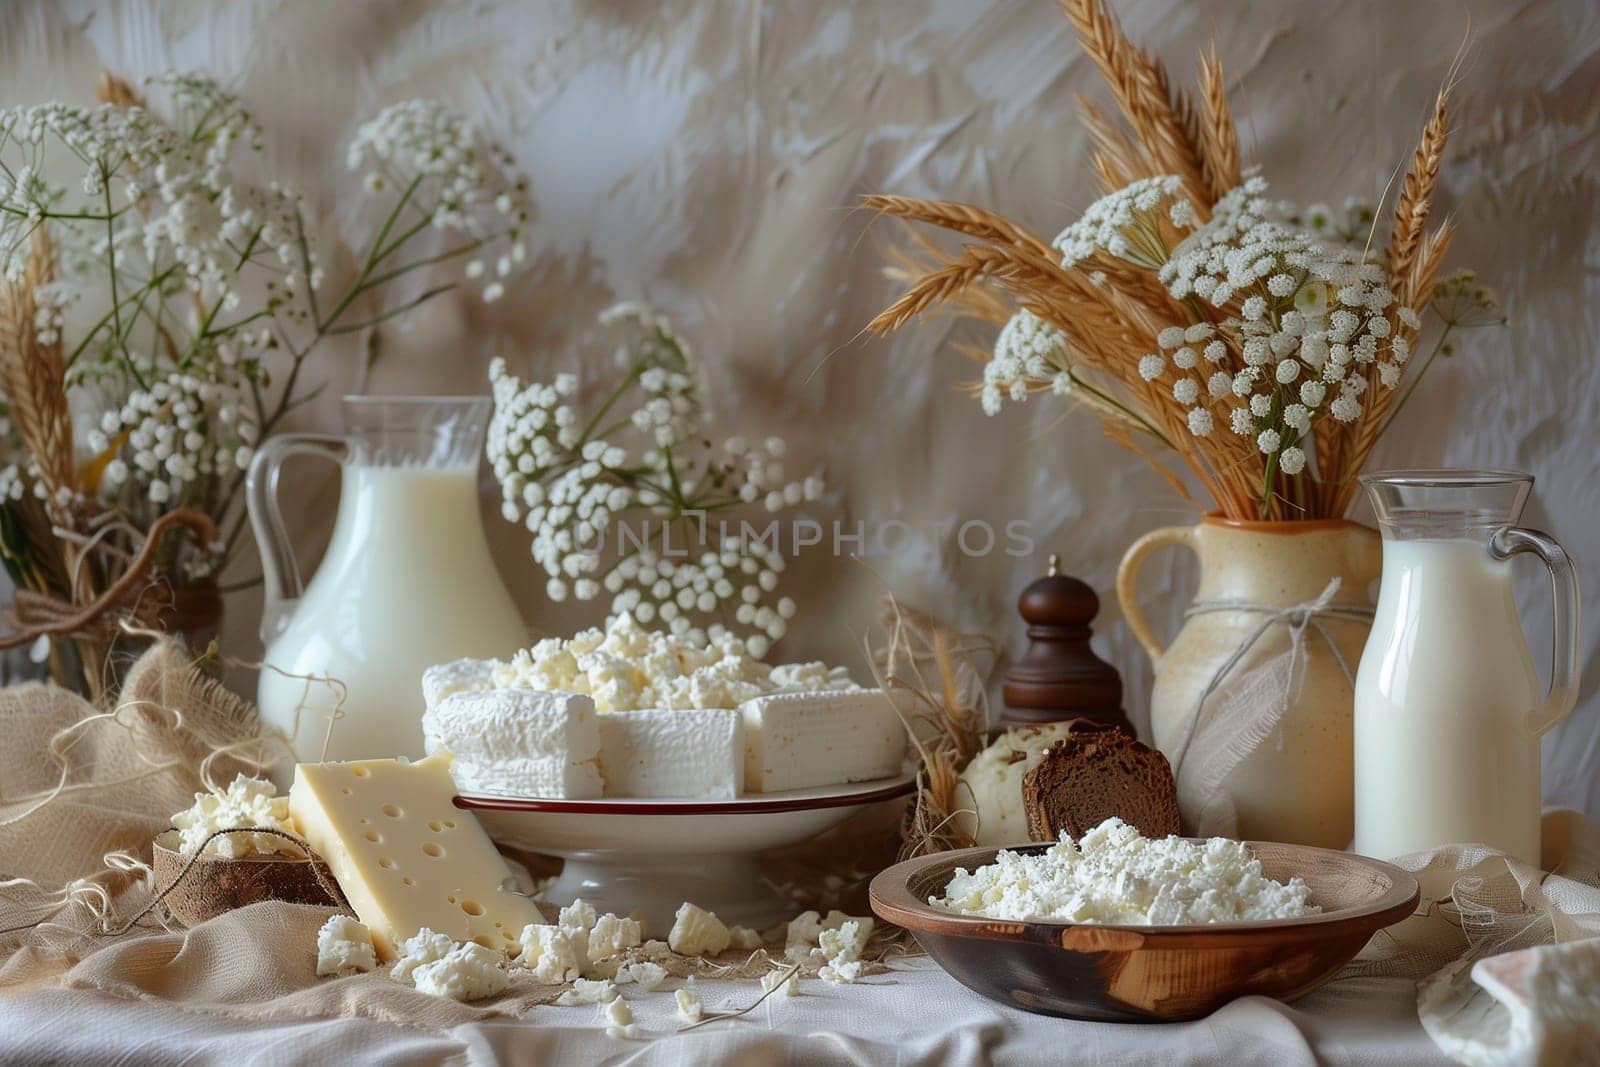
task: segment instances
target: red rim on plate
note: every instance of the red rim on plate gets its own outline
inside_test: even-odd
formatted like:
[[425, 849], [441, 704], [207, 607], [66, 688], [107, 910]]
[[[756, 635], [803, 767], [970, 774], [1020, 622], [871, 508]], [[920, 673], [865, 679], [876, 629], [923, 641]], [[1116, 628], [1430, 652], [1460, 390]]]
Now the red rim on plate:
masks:
[[776, 813], [864, 805], [901, 797], [915, 791], [916, 776], [902, 776], [881, 785], [862, 783], [863, 787], [851, 792], [849, 786], [828, 787], [843, 791], [817, 795], [812, 791], [774, 795], [748, 794], [726, 800], [605, 798], [582, 800], [551, 798], [517, 798], [470, 795], [458, 795], [453, 802], [459, 808], [502, 811], [624, 815], [687, 815]]

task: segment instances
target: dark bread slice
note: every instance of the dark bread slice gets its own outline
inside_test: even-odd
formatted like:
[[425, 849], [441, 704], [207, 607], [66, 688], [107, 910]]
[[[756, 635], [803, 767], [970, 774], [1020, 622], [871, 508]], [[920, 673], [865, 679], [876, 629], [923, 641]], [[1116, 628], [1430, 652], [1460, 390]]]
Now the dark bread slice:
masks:
[[1180, 833], [1180, 821], [1175, 780], [1169, 762], [1159, 750], [1146, 746], [1118, 727], [1087, 723], [1051, 747], [1038, 765], [1027, 772], [1022, 781], [1023, 803], [1032, 840], [1055, 841], [1064, 829], [1074, 840], [1114, 815], [1136, 828], [1146, 837], [1157, 838]]

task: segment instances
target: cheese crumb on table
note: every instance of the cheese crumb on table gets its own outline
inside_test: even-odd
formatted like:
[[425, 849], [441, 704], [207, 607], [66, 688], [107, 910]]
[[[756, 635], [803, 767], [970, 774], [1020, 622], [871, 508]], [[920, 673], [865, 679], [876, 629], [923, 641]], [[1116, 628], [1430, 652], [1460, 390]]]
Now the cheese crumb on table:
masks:
[[[300, 835], [289, 809], [289, 798], [277, 796], [275, 787], [271, 781], [238, 774], [226, 789], [220, 792], [196, 792], [193, 806], [172, 816], [172, 825], [180, 831], [180, 854], [187, 857], [194, 854], [205, 840], [217, 831], [254, 828], [269, 829]], [[226, 834], [212, 840], [206, 846], [206, 854], [229, 859], [253, 855], [284, 854], [301, 857], [305, 852], [292, 842], [271, 834]]]
[[587, 956], [591, 962], [620, 954], [626, 950], [640, 945], [642, 937], [642, 927], [637, 919], [619, 917], [613, 914], [605, 914], [594, 919], [587, 941]]
[[456, 942], [452, 938], [425, 927], [399, 945], [399, 957], [390, 972], [393, 977], [401, 979], [409, 978], [418, 967], [444, 958], [455, 946]]
[[864, 947], [874, 927], [874, 920], [869, 917], [853, 917], [839, 910], [831, 910], [824, 919], [817, 911], [803, 912], [787, 925], [785, 955], [791, 962], [803, 962], [815, 955], [834, 957], [853, 946], [854, 955], [845, 958], [857, 958]]
[[858, 960], [831, 962], [820, 969], [818, 976], [824, 980], [836, 984], [847, 984], [852, 983], [860, 976], [863, 966], [862, 962]]
[[412, 973], [414, 984], [419, 991], [460, 1001], [468, 1001], [494, 995], [504, 990], [508, 983], [508, 976], [500, 966], [504, 959], [503, 955], [473, 942], [465, 942], [455, 946], [441, 958], [418, 966]]
[[684, 902], [677, 911], [674, 924], [668, 938], [669, 945], [672, 950], [686, 956], [704, 956], [718, 954], [728, 948], [731, 938], [728, 928], [716, 915], [689, 902]]
[[629, 1005], [619, 996], [603, 1004], [602, 1014], [611, 1025], [607, 1027], [607, 1034], [614, 1038], [632, 1040], [639, 1036], [634, 1023], [634, 1015]]
[[942, 897], [929, 897], [929, 904], [964, 914], [1020, 921], [1146, 925], [1178, 925], [1274, 920], [1316, 914], [1322, 910], [1310, 901], [1308, 885], [1298, 876], [1283, 884], [1263, 875], [1260, 863], [1244, 843], [1218, 837], [1197, 843], [1178, 838], [1147, 839], [1135, 828], [1113, 816], [1075, 842], [1066, 834], [1045, 852], [1029, 856], [1002, 849], [992, 863], [972, 871], [957, 868]]
[[318, 931], [316, 972], [319, 977], [354, 972], [366, 972], [376, 968], [377, 961], [369, 929], [350, 915], [334, 915], [329, 918]]
[[618, 985], [627, 984], [635, 984], [645, 991], [654, 991], [663, 983], [667, 975], [666, 970], [656, 963], [645, 961], [625, 964], [619, 967], [614, 980]]
[[612, 981], [603, 979], [593, 980], [580, 978], [573, 982], [573, 988], [561, 994], [554, 1003], [561, 1006], [572, 1006], [586, 1004], [601, 1004], [606, 1003], [618, 997], [617, 987]]
[[781, 987], [785, 996], [799, 996], [799, 990], [798, 971], [793, 969], [785, 970], [780, 969], [771, 971], [761, 976], [760, 983], [764, 992], [771, 993]]
[[761, 948], [764, 942], [761, 934], [752, 928], [741, 926], [734, 926], [729, 929], [731, 947], [743, 951], [751, 951]]
[[522, 931], [519, 939], [522, 949], [520, 960], [523, 967], [531, 971], [535, 981], [546, 983], [559, 983], [572, 981], [581, 977], [585, 963], [582, 953], [565, 928], [547, 924], [528, 924]]
[[676, 990], [674, 994], [679, 1017], [687, 1024], [693, 1024], [701, 1021], [704, 1013], [703, 1004], [696, 990], [691, 986], [685, 986]]
[[559, 910], [558, 923], [561, 927], [579, 930], [586, 934], [595, 926], [598, 918], [595, 908], [581, 898], [577, 898], [570, 904]]

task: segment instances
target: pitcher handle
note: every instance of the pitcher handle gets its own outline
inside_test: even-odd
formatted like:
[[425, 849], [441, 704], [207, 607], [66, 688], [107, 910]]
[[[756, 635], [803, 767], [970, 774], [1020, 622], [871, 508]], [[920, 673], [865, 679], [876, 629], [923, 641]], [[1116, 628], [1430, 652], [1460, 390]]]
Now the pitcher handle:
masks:
[[278, 502], [278, 484], [283, 462], [296, 455], [311, 454], [342, 462], [349, 452], [349, 442], [343, 437], [315, 434], [281, 434], [267, 438], [254, 455], [247, 474], [246, 505], [262, 563], [264, 597], [260, 631], [263, 641], [269, 643], [283, 631], [304, 588], [303, 582]]
[[1549, 692], [1543, 705], [1529, 712], [1527, 726], [1537, 736], [1542, 736], [1573, 711], [1578, 696], [1580, 643], [1580, 593], [1576, 569], [1562, 545], [1553, 536], [1537, 530], [1508, 527], [1499, 531], [1491, 541], [1491, 553], [1496, 559], [1505, 560], [1525, 552], [1535, 553], [1546, 565], [1552, 578], [1554, 618], [1554, 638]]
[[1167, 648], [1155, 635], [1138, 601], [1137, 576], [1148, 556], [1158, 549], [1171, 545], [1184, 546], [1196, 552], [1196, 525], [1162, 527], [1141, 537], [1128, 548], [1119, 565], [1116, 580], [1116, 593], [1123, 614], [1133, 634], [1157, 668]]

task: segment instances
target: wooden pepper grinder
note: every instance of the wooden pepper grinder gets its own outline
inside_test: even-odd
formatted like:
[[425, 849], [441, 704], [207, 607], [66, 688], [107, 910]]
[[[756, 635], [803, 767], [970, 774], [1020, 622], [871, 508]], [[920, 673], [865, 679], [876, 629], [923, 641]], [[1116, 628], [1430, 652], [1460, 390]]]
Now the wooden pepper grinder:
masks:
[[1028, 649], [1003, 675], [1003, 693], [1006, 709], [1001, 721], [1008, 726], [1080, 718], [1121, 726], [1132, 737], [1134, 730], [1121, 706], [1122, 684], [1118, 671], [1098, 657], [1090, 648], [1091, 622], [1098, 612], [1099, 600], [1092, 588], [1082, 581], [1058, 573], [1058, 556], [1050, 555], [1048, 574], [1030, 584], [1019, 597], [1018, 610], [1027, 623]]

